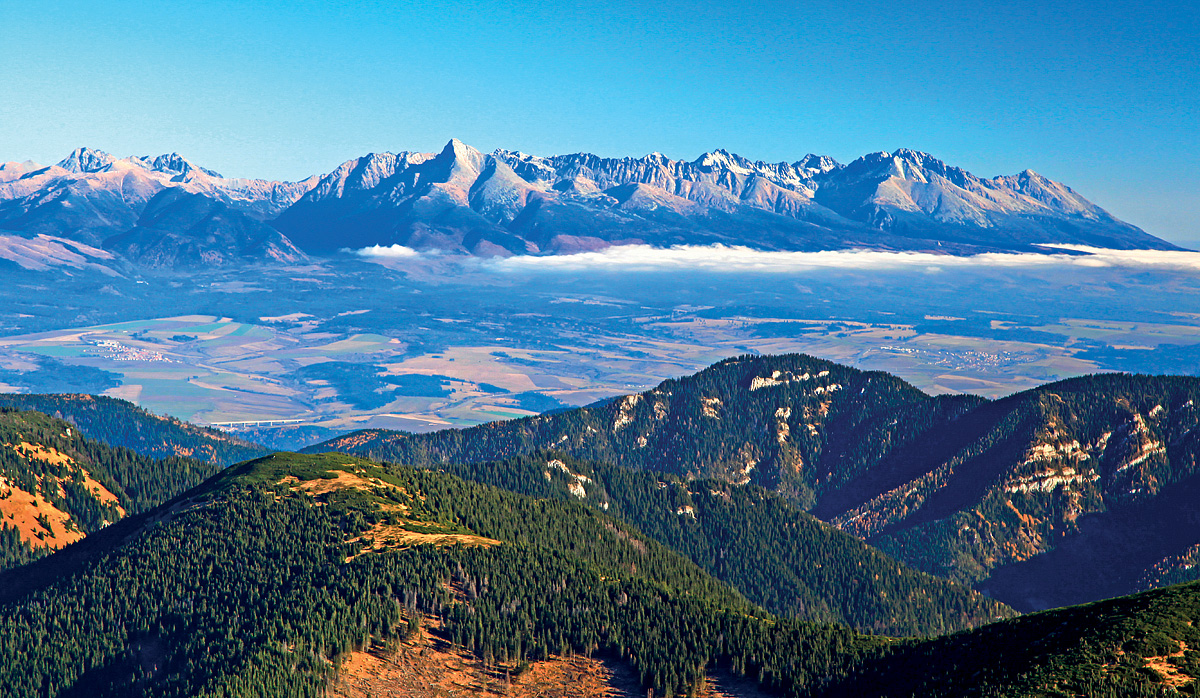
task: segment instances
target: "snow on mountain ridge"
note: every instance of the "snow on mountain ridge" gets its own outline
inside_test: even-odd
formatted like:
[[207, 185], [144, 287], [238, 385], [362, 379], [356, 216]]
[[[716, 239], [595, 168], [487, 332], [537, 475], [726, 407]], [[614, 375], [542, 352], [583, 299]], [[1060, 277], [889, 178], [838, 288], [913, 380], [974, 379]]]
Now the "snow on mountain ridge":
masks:
[[840, 209], [854, 208], [857, 217], [877, 226], [894, 224], [896, 213], [923, 215], [937, 222], [986, 228], [993, 228], [1011, 223], [1003, 218], [1036, 216], [1063, 217], [1093, 222], [1107, 222], [1126, 226], [1067, 187], [1027, 170], [1016, 175], [981, 178], [924, 152], [901, 148], [891, 153], [884, 151], [864, 155], [841, 169], [818, 178], [819, 202]]
[[127, 231], [135, 225], [148, 202], [164, 189], [178, 188], [224, 202], [259, 221], [273, 219], [293, 203], [317, 181], [315, 177], [299, 182], [282, 182], [221, 177], [218, 173], [198, 166], [176, 153], [154, 156], [118, 158], [102, 151], [81, 146], [55, 165], [43, 167], [30, 164], [6, 165], [0, 171], [0, 225], [28, 232], [71, 238], [90, 245], [101, 245], [109, 236]]
[[831, 157], [810, 155], [794, 163], [753, 161], [720, 148], [703, 154], [694, 161], [673, 160], [657, 152], [638, 158], [607, 158], [587, 153], [542, 157], [497, 148], [493, 155], [507, 163], [527, 181], [553, 187], [559, 183], [583, 176], [602, 189], [633, 183], [640, 183], [659, 187], [678, 196], [689, 198], [680, 182], [706, 181], [731, 190], [736, 198], [746, 188], [748, 179], [761, 176], [776, 185], [810, 197], [812, 176], [840, 167]]
[[117, 158], [105, 152], [85, 147], [79, 147], [56, 165], [70, 172], [78, 174], [98, 172], [110, 166]]
[[164, 209], [162, 222], [138, 222], [149, 201], [169, 187], [204, 195], [258, 221], [269, 222], [306, 252], [320, 254], [340, 249], [392, 245], [485, 255], [536, 254], [602, 249], [612, 244], [722, 244], [786, 250], [868, 247], [934, 250], [958, 254], [1002, 250], [1030, 251], [1042, 244], [1096, 245], [1117, 248], [1171, 248], [1168, 244], [1116, 219], [1065, 186], [1027, 170], [1014, 175], [983, 179], [924, 152], [904, 148], [870, 153], [844, 165], [827, 156], [809, 154], [794, 163], [754, 161], [724, 149], [711, 150], [691, 161], [675, 160], [657, 152], [640, 157], [608, 158], [586, 153], [542, 157], [498, 148], [489, 155], [453, 138], [439, 152], [372, 153], [346, 161], [327, 174], [293, 182], [225, 178], [176, 154], [118, 159], [98, 150], [79, 148], [56, 166], [0, 164], [0, 225], [18, 225], [21, 231], [68, 236], [95, 246], [138, 225], [141, 249], [151, 249], [153, 232], [185, 225], [183, 212], [203, 210], [196, 203]]
[[[225, 179], [222, 175], [212, 170], [197, 166], [176, 153], [171, 153], [155, 157], [145, 156], [133, 159], [139, 160], [152, 170], [185, 178], [194, 171], [199, 171], [211, 177]], [[179, 181], [186, 181], [184, 178]]]

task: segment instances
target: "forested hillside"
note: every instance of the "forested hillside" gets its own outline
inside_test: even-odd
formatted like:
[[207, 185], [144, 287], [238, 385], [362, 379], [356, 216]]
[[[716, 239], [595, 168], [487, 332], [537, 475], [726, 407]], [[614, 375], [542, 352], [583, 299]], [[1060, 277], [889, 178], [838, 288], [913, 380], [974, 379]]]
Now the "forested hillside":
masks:
[[140, 454], [157, 458], [177, 456], [225, 465], [264, 455], [268, 449], [212, 428], [198, 426], [170, 417], [155, 415], [128, 401], [104, 396], [73, 394], [26, 394], [0, 393], [0, 406], [41, 412], [69, 422], [85, 436], [112, 446], [128, 448]]
[[[1200, 671], [1193, 652], [1200, 615], [1200, 585], [1187, 585], [1089, 606], [1024, 617], [933, 640], [890, 641], [857, 634], [843, 627], [779, 619], [759, 610], [691, 563], [627, 526], [579, 503], [532, 499], [432, 471], [375, 465], [342, 456], [294, 456], [281, 454], [238, 466], [156, 510], [123, 520], [74, 548], [91, 547], [90, 560], [0, 604], [0, 693], [7, 695], [86, 696], [321, 696], [354, 649], [383, 647], [422, 628], [475, 654], [487, 664], [518, 678], [532, 662], [570, 653], [605, 656], [631, 665], [644, 686], [657, 695], [684, 695], [717, 666], [746, 675], [787, 696], [1175, 695], [1174, 685], [1190, 692]], [[54, 567], [60, 554], [33, 565]], [[17, 572], [0, 575], [1, 589]]]
[[579, 501], [630, 523], [650, 537], [682, 553], [712, 575], [730, 584], [753, 602], [778, 615], [848, 625], [865, 632], [887, 635], [935, 635], [977, 626], [1013, 615], [1011, 610], [960, 585], [916, 571], [803, 512], [785, 498], [753, 485], [735, 485], [717, 480], [692, 480], [605, 464], [578, 461], [566, 455], [549, 453], [518, 457], [498, 462], [441, 465], [441, 470], [531, 496]]
[[[879, 643], [838, 627], [775, 621], [685, 559], [610, 518], [576, 503], [531, 499], [433, 472], [380, 468], [341, 457], [297, 457], [278, 455], [221, 474], [204, 486], [146, 516], [126, 520], [95, 546], [89, 563], [0, 607], [0, 692], [13, 695], [321, 695], [339, 660], [354, 648], [404, 632], [427, 614], [437, 615], [447, 637], [492, 662], [518, 664], [552, 654], [606, 652], [632, 662], [648, 686], [674, 694], [700, 681], [712, 657], [725, 655], [747, 669], [765, 665], [770, 679], [821, 683], [829, 670]], [[791, 656], [797, 646], [810, 649], [803, 657]], [[55, 556], [37, 564], [53, 567]]]
[[664, 382], [653, 390], [570, 411], [429, 434], [363, 431], [329, 441], [312, 450], [339, 450], [410, 465], [483, 462], [551, 449], [582, 459], [695, 479], [758, 484], [916, 568], [985, 589], [1001, 600], [1025, 610], [1095, 600], [1190, 578], [1200, 555], [1200, 529], [1187, 523], [1200, 519], [1197, 459], [1200, 455], [1200, 379], [1106, 374], [1057, 382], [995, 401], [963, 396], [930, 397], [890, 375], [862, 372], [804, 355], [732, 358], [689, 377]]
[[1200, 378], [1108, 374], [1060, 381], [979, 407], [940, 433], [931, 432], [908, 448], [880, 461], [866, 474], [817, 507], [814, 513], [921, 569], [979, 585], [1024, 610], [1078, 603], [1157, 586], [1163, 579], [1195, 579], [1189, 554], [1200, 541], [1200, 472], [1197, 467], [1200, 456]]
[[583, 459], [695, 478], [717, 478], [737, 483], [751, 482], [782, 492], [807, 508], [828, 492], [836, 490], [887, 454], [934, 427], [947, 423], [980, 403], [980, 398], [957, 396], [931, 398], [898, 378], [880, 372], [865, 372], [805, 355], [745, 356], [723, 361], [692, 376], [663, 382], [653, 390], [565, 412], [422, 434], [373, 430], [352, 433], [306, 450], [337, 450], [393, 462], [420, 466], [446, 462], [475, 462], [501, 459], [542, 450], [555, 450]]
[[38, 413], [0, 408], [0, 570], [24, 563], [83, 538], [130, 513], [142, 512], [193, 486], [219, 470], [217, 465], [179, 457], [153, 459], [124, 448], [114, 448], [84, 437], [73, 424]]
[[829, 686], [826, 695], [853, 696], [956, 698], [963, 696], [1084, 696], [1100, 698], [1195, 696], [1200, 689], [1200, 583], [1191, 583], [1090, 604], [1032, 614], [975, 630], [926, 641], [897, 643]]

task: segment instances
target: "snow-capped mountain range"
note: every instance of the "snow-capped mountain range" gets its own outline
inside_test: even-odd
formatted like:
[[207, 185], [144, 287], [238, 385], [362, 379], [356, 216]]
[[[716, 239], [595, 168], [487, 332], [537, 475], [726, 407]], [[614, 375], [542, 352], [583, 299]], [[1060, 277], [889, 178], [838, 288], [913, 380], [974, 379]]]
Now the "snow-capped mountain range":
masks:
[[348, 248], [395, 245], [476, 255], [559, 254], [629, 243], [660, 245], [724, 243], [768, 250], [806, 250], [859, 248], [936, 251], [958, 255], [986, 251], [1042, 251], [1038, 244], [1073, 244], [1122, 249], [1176, 249], [1172, 245], [1114, 217], [1065, 186], [1030, 171], [1007, 177], [981, 178], [920, 152], [904, 149], [868, 154], [844, 166], [829, 157], [810, 155], [794, 163], [765, 163], [717, 149], [688, 163], [655, 153], [639, 158], [604, 158], [588, 154], [540, 157], [503, 149], [485, 154], [455, 139], [439, 153], [372, 153], [346, 162], [328, 174], [294, 182], [225, 178], [176, 154], [122, 158], [82, 147], [54, 166], [7, 162], [0, 166], [0, 234], [51, 237], [107, 250], [137, 265], [165, 267], [263, 262], [290, 263]]

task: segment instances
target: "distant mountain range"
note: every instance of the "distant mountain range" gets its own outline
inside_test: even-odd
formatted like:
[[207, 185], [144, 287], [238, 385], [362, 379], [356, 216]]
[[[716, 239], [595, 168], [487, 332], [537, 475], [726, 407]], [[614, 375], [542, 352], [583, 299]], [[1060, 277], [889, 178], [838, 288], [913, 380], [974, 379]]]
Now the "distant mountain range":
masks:
[[103, 254], [143, 267], [206, 267], [265, 262], [294, 263], [347, 248], [395, 245], [479, 256], [563, 254], [637, 242], [657, 246], [727, 244], [769, 250], [885, 249], [967, 254], [990, 251], [1044, 252], [1043, 244], [1071, 244], [1120, 249], [1177, 249], [1171, 244], [1119, 220], [1065, 186], [1028, 170], [1013, 176], [981, 178], [920, 152], [905, 149], [866, 155], [846, 165], [814, 154], [793, 163], [764, 163], [718, 149], [691, 162], [673, 160], [656, 153], [639, 158], [603, 158], [588, 154], [539, 157], [501, 149], [487, 155], [454, 139], [440, 153], [377, 153], [349, 160], [330, 173], [296, 182], [225, 178], [176, 154], [123, 158], [81, 147], [53, 167], [21, 162], [0, 164], [0, 236], [12, 239], [0, 245], [0, 256], [27, 267], [96, 264], [114, 266]]

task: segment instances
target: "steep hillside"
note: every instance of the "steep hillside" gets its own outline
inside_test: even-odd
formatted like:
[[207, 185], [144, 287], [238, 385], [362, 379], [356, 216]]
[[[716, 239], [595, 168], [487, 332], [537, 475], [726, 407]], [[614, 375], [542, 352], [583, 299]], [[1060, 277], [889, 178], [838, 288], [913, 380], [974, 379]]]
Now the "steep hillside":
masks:
[[1011, 610], [964, 587], [913, 570], [840, 531], [809, 516], [779, 496], [752, 485], [736, 485], [714, 480], [683, 480], [658, 473], [636, 471], [608, 464], [580, 462], [561, 454], [536, 454], [497, 462], [440, 466], [447, 472], [528, 495], [581, 502], [630, 523], [649, 536], [683, 554], [712, 575], [730, 584], [753, 602], [781, 616], [848, 625], [864, 632], [886, 635], [934, 635], [977, 626], [1013, 615]]
[[860, 664], [853, 673], [828, 687], [826, 696], [854, 696], [954, 698], [962, 696], [1015, 696], [1164, 697], [1196, 694], [1200, 685], [1200, 584], [1192, 583], [1081, 606], [1039, 613], [932, 640], [896, 644], [889, 651]]
[[[709, 659], [727, 654], [741, 667], [754, 667], [774, 654], [807, 643], [808, 652], [788, 662], [788, 676], [819, 682], [825, 670], [879, 643], [834, 627], [774, 621], [687, 561], [630, 528], [578, 504], [531, 499], [429, 471], [387, 469], [343, 456], [275, 455], [224, 472], [200, 488], [144, 516], [129, 519], [61, 554], [36, 564], [63, 567], [52, 584], [26, 589], [0, 608], [0, 691], [16, 695], [35, 689], [46, 695], [190, 695], [249, 692], [259, 695], [322, 695], [334, 669], [354, 651], [422, 628], [424, 615], [436, 616], [441, 637], [515, 673], [523, 663], [576, 653], [604, 653], [631, 663], [645, 685], [674, 695], [704, 680]], [[0, 579], [0, 589], [12, 583], [11, 575]]]
[[198, 426], [170, 417], [155, 415], [125, 400], [102, 396], [71, 394], [24, 394], [0, 393], [0, 406], [41, 412], [69, 422], [85, 436], [113, 447], [123, 447], [152, 458], [185, 457], [221, 465], [227, 465], [263, 455], [268, 449], [212, 428]]
[[123, 448], [112, 448], [84, 437], [72, 424], [37, 412], [22, 412], [0, 407], [0, 570], [15, 566], [75, 542], [132, 513], [138, 513], [156, 505], [214, 473], [218, 466], [178, 457], [157, 461]]
[[993, 402], [971, 397], [930, 397], [887, 374], [865, 373], [805, 356], [743, 357], [722, 362], [694, 376], [665, 382], [651, 391], [568, 412], [421, 435], [374, 431], [350, 434], [313, 449], [337, 449], [410, 465], [484, 461], [551, 448], [578, 458], [685, 477], [759, 484], [918, 569], [973, 585], [1022, 610], [1086, 602], [1190, 578], [1200, 544], [1196, 500], [1200, 383], [1196, 378], [1104, 375], [1062, 381]]
[[[756, 609], [686, 561], [619, 522], [578, 504], [531, 499], [429, 471], [387, 468], [339, 455], [305, 457], [280, 454], [233, 468], [159, 509], [126, 520], [33, 567], [63, 567], [53, 583], [27, 588], [0, 604], [0, 690], [9, 695], [167, 696], [200, 695], [315, 696], [348, 692], [368, 658], [421, 662], [422, 646], [444, 660], [410, 667], [425, 672], [422, 688], [444, 684], [456, 691], [532, 681], [580, 655], [628, 665], [642, 689], [667, 697], [695, 692], [718, 670], [746, 676], [785, 696], [1176, 695], [1196, 687], [1200, 585], [1186, 585], [1088, 606], [1038, 614], [932, 640], [889, 641], [855, 635], [847, 629], [776, 619]], [[0, 577], [0, 589], [12, 588], [13, 572]], [[71, 566], [71, 552], [88, 564]]]
[[897, 452], [815, 508], [818, 515], [921, 568], [979, 585], [1023, 609], [1075, 603], [1134, 591], [1192, 567], [1186, 553], [1200, 542], [1194, 522], [1199, 521], [1197, 460], [1200, 455], [1200, 379], [1180, 377], [1156, 377], [1109, 374], [1054, 383], [980, 407], [957, 422], [954, 429], [915, 442], [909, 452]]

